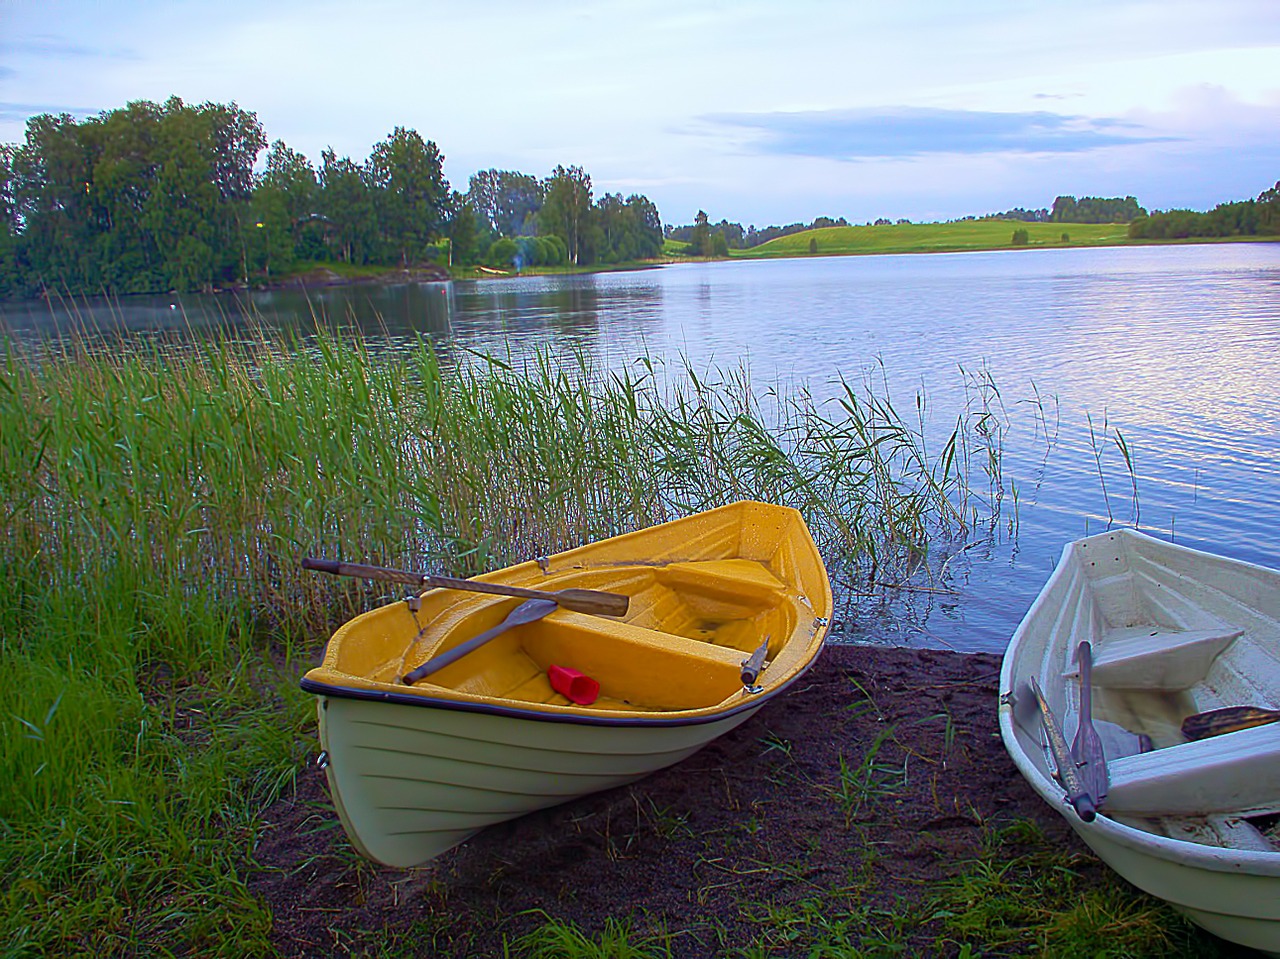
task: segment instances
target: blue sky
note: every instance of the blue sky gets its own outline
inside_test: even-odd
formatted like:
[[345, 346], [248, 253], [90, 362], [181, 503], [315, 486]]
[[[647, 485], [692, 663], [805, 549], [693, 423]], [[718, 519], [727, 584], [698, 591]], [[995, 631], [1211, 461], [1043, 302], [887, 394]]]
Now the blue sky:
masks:
[[19, 142], [31, 114], [64, 111], [83, 117], [139, 99], [234, 102], [257, 113], [267, 132], [316, 161], [325, 146], [360, 160], [398, 124], [438, 143], [453, 187], [465, 191], [471, 173], [492, 167], [546, 176], [556, 164], [579, 164], [592, 176], [595, 192], [644, 193], [657, 203], [665, 222], [688, 223], [697, 211], [758, 226], [841, 216], [857, 223], [882, 216], [929, 220], [1051, 204], [1055, 195], [1134, 195], [1149, 208], [1195, 207], [1254, 196], [1280, 178], [1280, 0], [770, 0], [647, 2], [637, 0], [331, 3], [324, 0], [122, 3], [0, 0], [0, 142]]

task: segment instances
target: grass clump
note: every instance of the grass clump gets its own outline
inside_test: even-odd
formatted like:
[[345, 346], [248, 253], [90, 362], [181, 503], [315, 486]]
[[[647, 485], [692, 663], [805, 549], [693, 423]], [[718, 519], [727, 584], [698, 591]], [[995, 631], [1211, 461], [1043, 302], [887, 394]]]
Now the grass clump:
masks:
[[910, 954], [912, 929], [916, 920], [908, 903], [897, 910], [880, 908], [870, 904], [859, 889], [834, 889], [787, 904], [760, 904], [748, 911], [748, 917], [758, 930], [753, 942], [734, 946], [724, 954], [745, 959], [801, 955], [815, 959], [873, 959]]
[[608, 916], [602, 929], [596, 935], [589, 935], [574, 924], [550, 917], [541, 925], [530, 932], [518, 937], [511, 943], [508, 955], [513, 959], [671, 959], [671, 937], [663, 930], [645, 934], [634, 932], [630, 919], [618, 920]]
[[942, 921], [945, 934], [963, 949], [978, 950], [984, 954], [1034, 954], [1049, 959], [1088, 956], [1098, 959], [1134, 959], [1177, 956], [1195, 957], [1227, 956], [1227, 946], [1199, 933], [1170, 906], [1145, 895], [1088, 857], [1056, 849], [1033, 823], [1021, 822], [992, 833], [982, 855], [948, 883], [932, 904], [934, 917]]

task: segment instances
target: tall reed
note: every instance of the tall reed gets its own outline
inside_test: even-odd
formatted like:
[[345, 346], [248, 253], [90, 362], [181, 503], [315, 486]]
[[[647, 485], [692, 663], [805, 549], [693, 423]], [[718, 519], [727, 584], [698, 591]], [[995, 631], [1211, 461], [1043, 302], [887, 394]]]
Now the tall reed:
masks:
[[804, 513], [829, 561], [854, 576], [893, 566], [976, 519], [962, 450], [990, 450], [990, 433], [975, 439], [963, 418], [934, 458], [927, 453], [922, 423], [903, 420], [885, 394], [843, 383], [836, 399], [819, 403], [805, 388], [757, 390], [743, 368], [706, 372], [644, 360], [619, 373], [596, 369], [581, 355], [566, 364], [543, 353], [519, 365], [482, 357], [445, 369], [427, 343], [400, 354], [376, 356], [360, 341], [324, 334], [308, 344], [261, 341], [97, 352], [75, 339], [39, 356], [7, 348], [0, 377], [0, 660], [0, 867], [8, 877], [0, 933], [16, 953], [185, 951], [251, 955], [264, 951], [270, 921], [243, 883], [260, 809], [292, 776], [307, 748], [308, 708], [295, 677], [332, 626], [368, 604], [374, 589], [302, 573], [296, 560], [308, 553], [466, 575], [735, 500], [753, 498], [793, 504]]

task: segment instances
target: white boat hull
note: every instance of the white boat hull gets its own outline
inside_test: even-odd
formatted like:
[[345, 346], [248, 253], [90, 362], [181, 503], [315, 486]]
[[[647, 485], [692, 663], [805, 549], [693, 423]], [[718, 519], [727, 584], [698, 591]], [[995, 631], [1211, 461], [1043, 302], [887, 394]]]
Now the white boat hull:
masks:
[[[1095, 853], [1132, 884], [1171, 903], [1199, 925], [1225, 940], [1280, 956], [1280, 849], [1275, 842], [1275, 823], [1280, 817], [1280, 724], [1238, 731], [1197, 742], [1185, 742], [1178, 727], [1185, 716], [1229, 705], [1280, 706], [1280, 572], [1172, 545], [1123, 529], [1069, 544], [1048, 583], [1015, 633], [1003, 662], [999, 719], [1002, 738], [1019, 771], [1042, 798], [1060, 812]], [[1074, 652], [1082, 640], [1093, 646], [1094, 723], [1117, 730], [1107, 756], [1111, 790], [1098, 818], [1086, 823], [1065, 800], [1065, 790], [1057, 782], [1037, 711], [1027, 709], [1027, 678], [1036, 677], [1069, 737], [1079, 718], [1080, 692]], [[1155, 749], [1139, 753], [1137, 733], [1150, 735]], [[1127, 735], [1135, 745], [1120, 748]]]
[[597, 791], [624, 785], [678, 762], [753, 716], [759, 707], [745, 709], [711, 722], [683, 725], [610, 726], [548, 721], [543, 719], [323, 696], [319, 698], [320, 734], [332, 796], [348, 836], [361, 854], [393, 867], [417, 866], [455, 846], [485, 827]]

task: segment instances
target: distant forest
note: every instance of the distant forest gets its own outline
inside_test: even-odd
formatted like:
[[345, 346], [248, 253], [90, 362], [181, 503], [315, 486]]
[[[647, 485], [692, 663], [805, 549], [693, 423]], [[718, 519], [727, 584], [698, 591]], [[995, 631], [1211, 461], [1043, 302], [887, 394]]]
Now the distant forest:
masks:
[[[546, 177], [489, 168], [470, 177], [466, 193], [453, 189], [443, 175], [443, 156], [435, 143], [398, 126], [361, 161], [324, 149], [317, 165], [279, 139], [270, 144], [256, 115], [233, 104], [189, 105], [175, 96], [160, 105], [143, 99], [79, 122], [69, 114], [32, 116], [21, 144], [0, 144], [0, 299], [52, 292], [84, 294], [206, 290], [264, 284], [302, 269], [325, 263], [375, 268], [480, 265], [505, 270], [536, 266], [612, 264], [657, 258], [665, 238], [683, 241], [685, 256], [722, 256], [801, 231], [850, 225], [843, 216], [759, 229], [724, 220], [714, 225], [702, 210], [691, 225], [663, 227], [657, 207], [644, 195], [594, 194], [591, 178], [580, 166], [558, 166]], [[1268, 234], [1280, 232], [1279, 183], [1253, 200], [1224, 203], [1205, 213], [1183, 210], [1146, 213], [1135, 198], [1057, 197], [1051, 209], [1015, 209], [993, 216], [1012, 220], [1075, 223], [1126, 222], [1135, 240]], [[880, 218], [870, 225], [910, 222]]]
[[582, 168], [558, 166], [546, 179], [499, 169], [475, 174], [465, 194], [452, 189], [443, 174], [440, 148], [414, 131], [398, 126], [361, 161], [324, 150], [318, 167], [279, 139], [270, 145], [256, 115], [233, 104], [190, 105], [175, 96], [162, 104], [139, 100], [80, 122], [66, 114], [31, 117], [22, 143], [0, 145], [0, 297], [22, 297], [49, 290], [79, 294], [206, 290], [267, 282], [306, 264], [331, 262], [363, 266], [487, 263], [494, 267], [610, 263], [658, 257], [663, 245], [662, 227], [656, 206], [641, 195], [606, 194], [593, 199], [591, 178]]
[[1255, 199], [1220, 204], [1206, 212], [1178, 209], [1154, 213], [1136, 218], [1129, 223], [1128, 234], [1131, 239], [1184, 239], [1197, 237], [1216, 238], [1235, 236], [1266, 235], [1280, 235], [1280, 180], [1275, 185], [1265, 190]]
[[[822, 216], [809, 223], [798, 222], [784, 226], [769, 226], [759, 230], [753, 225], [744, 229], [742, 225], [724, 220], [717, 224], [711, 224], [702, 210], [693, 224], [682, 226], [668, 225], [664, 231], [667, 238], [689, 243], [700, 250], [705, 243], [707, 250], [706, 255], [714, 255], [715, 246], [723, 245], [727, 249], [749, 249], [777, 238], [815, 229], [851, 225], [844, 217], [833, 218]], [[1111, 198], [1061, 196], [1055, 199], [1052, 209], [1028, 210], [1020, 208], [986, 217], [969, 216], [960, 219], [967, 220], [990, 218], [1035, 222], [1087, 223], [1126, 223], [1147, 213], [1133, 197]], [[879, 218], [866, 224], [876, 226], [911, 223], [906, 219]], [[716, 238], [718, 233], [724, 237], [722, 245]], [[707, 238], [704, 242], [702, 227]]]
[[[1051, 208], [1033, 209], [1016, 208], [1002, 213], [964, 217], [960, 220], [999, 219], [1026, 222], [1086, 223], [1127, 223], [1129, 236], [1134, 239], [1177, 239], [1280, 234], [1280, 186], [1279, 182], [1254, 199], [1223, 203], [1204, 213], [1188, 210], [1155, 211], [1149, 214], [1133, 196], [1111, 198], [1062, 196], [1056, 198]], [[821, 228], [850, 225], [845, 218], [818, 217], [813, 221], [759, 229], [724, 220], [713, 225], [705, 212], [699, 211], [695, 223], [683, 226], [666, 225], [666, 238], [690, 244], [685, 253], [692, 255], [722, 255], [733, 249], [749, 249], [776, 238]], [[910, 224], [911, 220], [880, 218], [865, 224], [875, 226]]]

